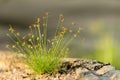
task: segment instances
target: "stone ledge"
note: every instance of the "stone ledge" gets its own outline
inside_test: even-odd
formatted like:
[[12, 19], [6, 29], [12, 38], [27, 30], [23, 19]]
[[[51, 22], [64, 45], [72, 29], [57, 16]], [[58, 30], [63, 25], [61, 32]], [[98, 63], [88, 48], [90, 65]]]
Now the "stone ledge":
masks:
[[115, 67], [112, 66], [108, 63], [98, 62], [100, 61], [90, 59], [86, 59], [72, 58], [64, 58], [58, 69], [59, 70], [55, 70], [57, 71], [50, 73], [52, 74], [47, 74], [39, 75], [35, 77], [34, 76], [33, 70], [32, 72], [28, 67], [29, 66], [27, 66], [20, 61], [19, 61], [17, 56], [9, 52], [0, 52], [0, 80], [17, 80], [15, 79], [20, 80], [120, 80], [120, 70], [116, 70]]

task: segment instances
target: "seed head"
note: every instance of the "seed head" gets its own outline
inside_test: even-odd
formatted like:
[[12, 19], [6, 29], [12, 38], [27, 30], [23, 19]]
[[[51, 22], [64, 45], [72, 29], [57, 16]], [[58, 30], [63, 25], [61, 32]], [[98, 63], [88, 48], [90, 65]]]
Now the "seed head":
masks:
[[70, 23], [73, 25], [71, 26], [75, 26], [75, 22]]
[[10, 45], [6, 45], [6, 48], [10, 48]]
[[74, 32], [72, 31], [74, 30], [69, 30], [70, 33]]
[[43, 15], [43, 19], [46, 19], [45, 15], [44, 17]]
[[41, 19], [40, 21], [40, 18], [37, 18], [37, 23], [40, 23]]
[[15, 44], [14, 46], [13, 44], [12, 48], [16, 48]]
[[43, 22], [43, 27], [46, 27], [48, 25], [44, 23]]
[[25, 42], [24, 43], [23, 41], [22, 46], [25, 46]]
[[20, 36], [20, 33], [18, 32], [15, 34], [18, 36]]
[[34, 24], [33, 27], [36, 28], [37, 26], [38, 25]]
[[22, 39], [24, 40], [26, 37], [27, 36], [23, 36]]
[[34, 38], [34, 35], [32, 35], [32, 38]]
[[63, 14], [58, 15], [61, 17], [63, 17]]
[[32, 26], [29, 26], [29, 29], [32, 29]]
[[17, 46], [19, 43], [20, 42], [16, 42]]
[[28, 48], [31, 48], [31, 45], [28, 45]]
[[75, 35], [74, 33], [74, 37], [77, 37], [76, 33]]
[[36, 40], [39, 40], [39, 38], [38, 36]]
[[64, 22], [64, 18], [63, 19], [62, 17], [61, 22]]
[[12, 33], [14, 33], [15, 30], [11, 27], [10, 26], [9, 31]]
[[27, 40], [30, 42], [33, 40], [31, 39]]
[[49, 14], [50, 13], [46, 12], [45, 15], [48, 16]]

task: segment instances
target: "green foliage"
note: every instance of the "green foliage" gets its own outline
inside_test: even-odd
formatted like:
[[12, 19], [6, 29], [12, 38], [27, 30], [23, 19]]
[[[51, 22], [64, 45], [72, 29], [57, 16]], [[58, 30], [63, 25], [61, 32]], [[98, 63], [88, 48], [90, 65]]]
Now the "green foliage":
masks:
[[[25, 35], [21, 35], [19, 32], [15, 32], [15, 31], [11, 25], [9, 30], [10, 32], [10, 34], [7, 34], [11, 40], [12, 40], [14, 44], [12, 45], [7, 45], [6, 47], [15, 52], [19, 54], [23, 54], [24, 55], [22, 60], [32, 69], [38, 74], [47, 73], [54, 71], [57, 67], [61, 61], [61, 59], [67, 55], [68, 53], [68, 47], [72, 40], [77, 36], [80, 31], [80, 28], [75, 31], [68, 29], [63, 25], [64, 19], [63, 15], [60, 15], [59, 18], [56, 31], [54, 35], [53, 39], [48, 39], [47, 36], [48, 18], [48, 13], [45, 14], [42, 19], [38, 18], [36, 23], [29, 27], [30, 32], [29, 33]], [[69, 32], [70, 34], [69, 38], [66, 42], [65, 35]], [[76, 25], [74, 24], [76, 23], [72, 22], [72, 27]], [[13, 35], [15, 38], [15, 39], [12, 37]], [[71, 36], [72, 35], [74, 36]]]
[[103, 35], [105, 36], [101, 38], [97, 43], [95, 50], [96, 50], [94, 54], [87, 55], [87, 57], [98, 60], [104, 62], [108, 62], [112, 65], [116, 67], [118, 69], [120, 69], [120, 67], [119, 60], [118, 60], [120, 55], [119, 54], [120, 48], [118, 45], [117, 47], [117, 43], [116, 45], [112, 37], [108, 35]]

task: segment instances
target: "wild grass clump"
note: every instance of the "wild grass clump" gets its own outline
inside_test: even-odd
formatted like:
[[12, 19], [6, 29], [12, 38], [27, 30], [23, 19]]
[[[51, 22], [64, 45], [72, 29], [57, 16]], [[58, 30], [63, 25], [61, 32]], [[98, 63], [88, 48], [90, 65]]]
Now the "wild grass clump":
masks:
[[[61, 61], [61, 59], [67, 55], [69, 50], [68, 47], [72, 40], [77, 36], [80, 31], [80, 28], [75, 31], [73, 31], [71, 27], [71, 29], [68, 29], [63, 25], [64, 19], [63, 15], [60, 15], [59, 18], [56, 31], [54, 35], [53, 39], [48, 39], [47, 35], [48, 21], [48, 13], [47, 13], [42, 17], [44, 18], [38, 18], [36, 22], [36, 23], [32, 24], [34, 25], [29, 26], [29, 28], [30, 32], [28, 34], [22, 35], [18, 32], [17, 33], [11, 25], [9, 31], [10, 33], [6, 35], [13, 41], [13, 45], [6, 45], [6, 47], [15, 52], [19, 54], [21, 54], [25, 55], [21, 57], [23, 58], [22, 60], [32, 69], [38, 74], [47, 73], [54, 71], [58, 66]], [[65, 37], [68, 32], [70, 33], [69, 39], [67, 39], [67, 42]], [[74, 24], [76, 23], [72, 22], [72, 27], [76, 25]]]

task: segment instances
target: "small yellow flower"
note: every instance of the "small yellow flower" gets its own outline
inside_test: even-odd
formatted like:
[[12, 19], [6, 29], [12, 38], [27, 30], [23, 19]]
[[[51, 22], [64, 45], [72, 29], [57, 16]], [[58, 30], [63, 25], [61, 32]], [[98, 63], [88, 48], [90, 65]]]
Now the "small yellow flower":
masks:
[[63, 37], [64, 33], [65, 32], [60, 32], [60, 37]]
[[42, 37], [44, 37], [44, 34], [42, 34]]
[[61, 17], [63, 17], [63, 14], [58, 15]]
[[18, 32], [15, 34], [18, 36], [20, 36], [20, 33]]
[[14, 46], [13, 44], [12, 48], [16, 48], [15, 44]]
[[67, 31], [67, 27], [66, 29], [63, 25], [62, 29], [64, 33]]
[[79, 33], [80, 33], [80, 30], [76, 31]]
[[30, 48], [33, 49], [32, 45]]
[[10, 45], [6, 45], [6, 48], [10, 48]]
[[15, 30], [11, 27], [10, 26], [9, 30], [12, 34]]
[[37, 25], [35, 24], [32, 26], [35, 28], [37, 28]]
[[28, 48], [31, 48], [31, 45], [28, 45]]
[[27, 40], [30, 42], [33, 40], [31, 39]]
[[22, 45], [23, 47], [25, 44], [25, 42], [23, 42]]
[[74, 26], [75, 26], [75, 22], [70, 23]]
[[40, 21], [40, 18], [37, 18], [37, 23], [40, 23], [41, 19]]
[[78, 31], [76, 32], [81, 33], [79, 32], [83, 29], [79, 27]]
[[46, 12], [45, 15], [48, 16], [49, 14], [50, 13]]
[[38, 42], [37, 47], [40, 48], [40, 44]]
[[46, 19], [45, 15], [44, 17], [43, 15], [43, 19]]
[[20, 42], [16, 42], [17, 46], [19, 43]]
[[34, 38], [34, 35], [32, 35], [32, 38]]
[[24, 40], [26, 37], [27, 36], [23, 36], [22, 39]]
[[62, 17], [61, 22], [64, 22], [64, 18], [63, 19]]
[[74, 32], [72, 31], [74, 30], [69, 30], [70, 33]]
[[76, 33], [75, 35], [74, 33], [74, 37], [77, 37]]
[[47, 39], [48, 43], [52, 42], [48, 39], [48, 41]]
[[48, 25], [44, 23], [43, 22], [43, 27], [46, 27]]
[[38, 36], [36, 40], [39, 40], [39, 38]]
[[29, 29], [32, 29], [32, 26], [29, 26]]
[[29, 38], [31, 36], [33, 35], [30, 33], [28, 33]]

